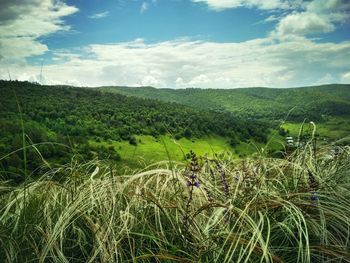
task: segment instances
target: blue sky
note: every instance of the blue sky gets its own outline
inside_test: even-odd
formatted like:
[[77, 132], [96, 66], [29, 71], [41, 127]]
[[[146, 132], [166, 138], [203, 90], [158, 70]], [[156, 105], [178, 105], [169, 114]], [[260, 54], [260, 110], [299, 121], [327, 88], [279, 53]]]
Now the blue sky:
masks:
[[[80, 86], [117, 85], [139, 86], [148, 85], [158, 87], [181, 88], [191, 87], [208, 88], [230, 88], [256, 86], [286, 87], [332, 83], [350, 83], [350, 26], [349, 22], [350, 2], [343, 0], [298, 0], [294, 1], [282, 0], [85, 0], [66, 1], [40, 0], [3, 0], [0, 5], [0, 77], [4, 79], [11, 77], [21, 80], [40, 81], [44, 84], [68, 84]], [[43, 73], [40, 78], [41, 64], [43, 64]]]
[[[259, 37], [264, 37], [268, 31], [273, 30], [273, 23], [259, 23], [268, 16], [259, 10], [242, 8], [234, 9], [229, 9], [219, 12], [208, 9], [206, 5], [187, 1], [172, 0], [146, 1], [128, 1], [124, 4], [114, 0], [100, 1], [97, 6], [96, 0], [88, 0], [86, 1], [78, 1], [76, 4], [80, 11], [72, 16], [65, 18], [66, 23], [72, 25], [72, 29], [80, 33], [75, 36], [67, 36], [65, 40], [59, 43], [64, 46], [75, 46], [91, 44], [92, 40], [96, 43], [108, 43], [132, 41], [138, 38], [142, 38], [147, 40], [147, 42], [158, 42], [185, 37], [222, 42], [243, 41]], [[101, 13], [101, 18], [91, 19], [94, 15], [98, 17]], [[54, 39], [58, 44], [58, 39], [54, 37]], [[141, 8], [146, 6], [146, 10]]]

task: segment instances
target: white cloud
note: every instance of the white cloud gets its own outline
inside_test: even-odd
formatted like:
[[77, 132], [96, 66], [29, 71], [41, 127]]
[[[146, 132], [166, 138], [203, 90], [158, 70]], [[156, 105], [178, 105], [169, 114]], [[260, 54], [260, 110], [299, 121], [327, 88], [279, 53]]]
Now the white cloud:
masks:
[[295, 5], [295, 4], [301, 2], [299, 1], [294, 1], [294, 4], [290, 1], [284, 0], [192, 0], [192, 2], [198, 3], [202, 3], [206, 4], [210, 8], [218, 11], [226, 9], [236, 8], [241, 7], [256, 8], [265, 10], [280, 9], [289, 9]]
[[279, 21], [280, 19], [280, 17], [275, 15], [271, 15], [267, 17], [263, 22], [270, 22]]
[[[228, 88], [258, 86], [283, 87], [319, 84], [323, 82], [350, 82], [350, 41], [339, 43], [320, 43], [305, 37], [309, 34], [329, 32], [348, 19], [349, 3], [338, 0], [317, 0], [303, 3], [295, 1], [271, 0], [267, 1], [249, 0], [191, 0], [197, 2], [205, 2], [212, 8], [219, 9], [243, 6], [263, 9], [278, 8], [284, 10], [271, 16], [270, 20], [279, 20], [274, 31], [265, 38], [235, 43], [222, 43], [203, 41], [194, 41], [188, 38], [149, 44], [142, 37], [131, 42], [108, 44], [93, 44], [77, 49], [57, 50], [53, 52], [52, 64], [44, 66], [42, 83], [51, 84], [65, 84], [83, 86], [116, 85], [169, 87], [174, 88], [196, 87], [205, 88]], [[49, 48], [36, 39], [40, 36], [51, 34], [61, 30], [70, 30], [63, 22], [61, 17], [75, 13], [78, 9], [59, 2], [27, 0], [33, 4], [35, 2], [43, 15], [37, 16], [37, 10], [31, 8], [31, 5], [25, 5], [27, 11], [22, 10], [23, 15], [14, 12], [0, 19], [0, 78], [7, 78], [7, 67], [15, 79], [36, 81], [40, 79], [40, 66], [26, 65], [24, 58], [42, 54]], [[0, 6], [11, 11], [15, 5], [25, 0], [5, 0]], [[152, 5], [156, 4], [155, 0], [142, 2], [144, 12]], [[291, 1], [296, 6], [290, 6]]]
[[[297, 38], [281, 42], [277, 42], [270, 38], [266, 38], [237, 43], [221, 43], [185, 40], [178, 40], [149, 44], [139, 39], [133, 42], [99, 45], [89, 45], [79, 52], [64, 53], [64, 59], [59, 64], [45, 65], [43, 72], [46, 83], [55, 84], [74, 84], [89, 86], [109, 85], [146, 86], [177, 88], [191, 87], [210, 88], [230, 88], [256, 86], [283, 87], [318, 84], [322, 79], [328, 82], [344, 82], [348, 77], [347, 72], [350, 72], [350, 41], [339, 43], [317, 43], [304, 38]], [[26, 79], [35, 78], [40, 71], [40, 66], [27, 66], [24, 65], [10, 68], [12, 76], [23, 79], [23, 72], [26, 72]], [[6, 79], [7, 72], [0, 69], [0, 76]]]
[[140, 13], [143, 13], [147, 11], [149, 7], [149, 3], [145, 2], [142, 2], [140, 10]]
[[151, 86], [155, 87], [160, 86], [160, 82], [161, 83], [155, 76], [149, 75], [145, 75], [147, 76], [144, 76], [141, 82], [141, 85], [144, 86]]
[[303, 12], [299, 13], [293, 13], [288, 15], [282, 19], [279, 23], [277, 27], [277, 33], [280, 35], [287, 35], [291, 34], [304, 35], [314, 33], [326, 33], [334, 30], [336, 28], [331, 21], [324, 16], [314, 13]]
[[344, 83], [350, 83], [350, 71], [345, 73], [341, 76], [341, 81]]
[[42, 0], [1, 0], [0, 5], [0, 60], [2, 64], [22, 60], [29, 56], [42, 54], [49, 49], [46, 45], [40, 43], [37, 39], [42, 36], [48, 35], [60, 31], [66, 31], [71, 28], [63, 23], [62, 18], [78, 11], [78, 9], [72, 6], [70, 6], [60, 1]]
[[338, 24], [346, 22], [350, 17], [350, 2], [346, 1], [338, 0], [315, 0], [306, 3], [302, 11], [295, 11], [287, 15], [280, 20], [273, 34], [279, 37], [283, 37], [293, 35], [304, 35], [330, 32], [335, 30]]
[[110, 13], [109, 11], [105, 11], [105, 12], [98, 13], [88, 16], [89, 18], [94, 19], [99, 19], [107, 17], [111, 14]]
[[147, 1], [143, 1], [140, 8], [140, 13], [142, 14], [149, 10], [152, 6], [153, 7], [157, 6], [157, 0], [145, 0]]
[[249, 8], [255, 8], [263, 10], [278, 11], [277, 14], [273, 14], [266, 18], [263, 22], [271, 22], [278, 21], [276, 29], [272, 34], [276, 37], [283, 38], [292, 35], [307, 35], [312, 34], [327, 33], [335, 30], [338, 24], [348, 21], [350, 17], [350, 1], [340, 0], [310, 0], [312, 1], [300, 0], [291, 1], [287, 0], [246, 0], [192, 0], [192, 2], [205, 4], [211, 9], [219, 11], [227, 9], [242, 7]]

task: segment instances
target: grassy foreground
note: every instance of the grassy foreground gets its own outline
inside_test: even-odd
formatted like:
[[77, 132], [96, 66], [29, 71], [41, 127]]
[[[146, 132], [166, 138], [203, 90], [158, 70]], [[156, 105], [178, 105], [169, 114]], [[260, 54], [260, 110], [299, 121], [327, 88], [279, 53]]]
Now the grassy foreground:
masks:
[[112, 168], [99, 160], [83, 164], [75, 162], [47, 172], [38, 180], [28, 181], [19, 188], [2, 181], [0, 187], [0, 259], [4, 262], [350, 262], [350, 147], [344, 147], [335, 155], [330, 155], [330, 149], [326, 148], [315, 150], [310, 142], [303, 148], [291, 153], [284, 159], [274, 159], [263, 157], [239, 160], [224, 155], [217, 159], [200, 159], [192, 152], [191, 160], [187, 165], [171, 162], [159, 163], [130, 175], [116, 176]]

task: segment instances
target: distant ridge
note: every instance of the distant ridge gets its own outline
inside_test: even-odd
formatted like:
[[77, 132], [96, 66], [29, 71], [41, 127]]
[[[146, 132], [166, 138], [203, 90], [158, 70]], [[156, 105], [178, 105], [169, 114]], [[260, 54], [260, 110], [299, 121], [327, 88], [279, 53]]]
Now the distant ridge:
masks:
[[243, 117], [256, 118], [265, 118], [270, 119], [283, 118], [292, 110], [289, 114], [289, 118], [293, 120], [301, 120], [306, 117], [316, 120], [320, 120], [325, 115], [334, 115], [339, 116], [346, 115], [350, 115], [350, 84], [330, 84], [326, 85], [289, 88], [272, 88], [262, 87], [227, 89], [201, 89], [197, 88], [179, 89], [173, 89], [165, 88], [159, 89], [152, 87], [97, 87], [100, 91], [117, 93], [130, 96], [153, 99], [169, 102], [175, 102], [186, 105], [219, 111], [227, 111]]

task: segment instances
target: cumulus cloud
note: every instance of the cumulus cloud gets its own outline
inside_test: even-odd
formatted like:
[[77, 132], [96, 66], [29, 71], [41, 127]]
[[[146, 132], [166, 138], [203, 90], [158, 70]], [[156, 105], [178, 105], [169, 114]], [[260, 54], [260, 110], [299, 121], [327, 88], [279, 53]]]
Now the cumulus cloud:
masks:
[[[140, 39], [130, 42], [99, 45], [89, 45], [78, 52], [64, 53], [65, 58], [61, 63], [44, 66], [43, 74], [47, 84], [69, 84], [95, 86], [106, 85], [149, 86], [175, 88], [195, 87], [206, 88], [230, 88], [256, 86], [282, 87], [310, 85], [326, 80], [330, 82], [344, 82], [348, 77], [347, 73], [350, 72], [350, 41], [337, 44], [333, 43], [317, 43], [305, 38], [301, 38], [282, 42], [276, 42], [270, 38], [265, 38], [237, 43], [220, 43], [200, 41], [193, 41], [185, 39], [149, 44]], [[40, 71], [40, 67], [30, 66], [11, 68], [12, 75], [19, 78], [35, 79]], [[6, 77], [6, 72], [0, 70], [0, 76]], [[20, 75], [26, 71], [26, 76]]]
[[325, 17], [315, 13], [301, 12], [303, 13], [293, 13], [283, 18], [279, 23], [277, 29], [277, 33], [282, 36], [291, 34], [304, 35], [314, 33], [326, 33], [334, 30], [335, 27], [332, 22]]
[[227, 9], [242, 7], [249, 8], [255, 8], [263, 10], [279, 11], [279, 14], [272, 14], [262, 22], [277, 22], [277, 26], [272, 35], [279, 37], [283, 37], [291, 35], [305, 35], [321, 33], [327, 33], [335, 30], [338, 24], [348, 21], [350, 17], [350, 1], [344, 0], [313, 0], [311, 1], [301, 0], [292, 1], [286, 0], [214, 0], [192, 0], [192, 2], [205, 4], [210, 8], [219, 11]]
[[105, 12], [98, 13], [88, 16], [89, 18], [94, 19], [99, 19], [107, 17], [111, 14], [110, 13], [109, 11], [105, 11]]
[[22, 60], [27, 57], [42, 54], [49, 49], [48, 47], [37, 40], [40, 37], [64, 30], [69, 30], [69, 26], [63, 23], [62, 18], [78, 11], [78, 9], [72, 6], [70, 6], [60, 1], [42, 0], [2, 0], [0, 3], [0, 59], [2, 63], [12, 63], [17, 60]]
[[[194, 41], [188, 38], [149, 44], [141, 38], [134, 41], [110, 44], [91, 44], [80, 48], [52, 51], [52, 63], [44, 66], [42, 80], [40, 76], [40, 66], [29, 65], [22, 59], [35, 55], [39, 55], [48, 51], [48, 47], [37, 40], [40, 36], [54, 33], [61, 30], [69, 30], [69, 26], [63, 24], [62, 17], [75, 13], [77, 9], [61, 2], [46, 0], [15, 0], [1, 2], [0, 7], [8, 10], [7, 15], [0, 19], [0, 64], [5, 66], [0, 68], [0, 78], [7, 78], [7, 67], [15, 79], [37, 81], [41, 79], [43, 84], [64, 84], [82, 86], [116, 85], [137, 86], [149, 86], [175, 88], [197, 87], [204, 88], [228, 88], [257, 86], [284, 87], [310, 85], [332, 82], [350, 82], [350, 41], [338, 43], [326, 42], [321, 43], [308, 38], [309, 34], [330, 32], [336, 28], [338, 24], [346, 22], [349, 17], [349, 1], [333, 0], [295, 1], [273, 0], [262, 1], [254, 0], [191, 0], [195, 2], [205, 2], [208, 6], [217, 10], [242, 6], [264, 9], [279, 9], [284, 11], [271, 14], [270, 21], [277, 22], [275, 30], [264, 38], [234, 43], [222, 43], [203, 41]], [[155, 0], [141, 2], [146, 4], [143, 13], [149, 7], [156, 4]], [[37, 16], [37, 7], [41, 10], [42, 16]], [[31, 8], [34, 3], [37, 5], [35, 10]]]
[[338, 24], [346, 22], [350, 17], [350, 1], [334, 0], [313, 0], [315, 1], [307, 2], [302, 11], [295, 11], [283, 17], [279, 22], [273, 34], [282, 37], [293, 35], [305, 35], [330, 32], [335, 30]]

